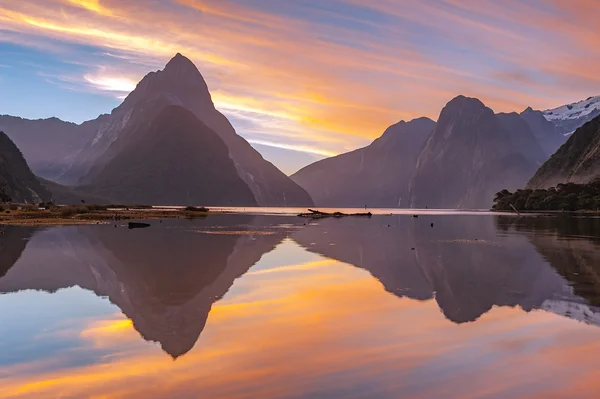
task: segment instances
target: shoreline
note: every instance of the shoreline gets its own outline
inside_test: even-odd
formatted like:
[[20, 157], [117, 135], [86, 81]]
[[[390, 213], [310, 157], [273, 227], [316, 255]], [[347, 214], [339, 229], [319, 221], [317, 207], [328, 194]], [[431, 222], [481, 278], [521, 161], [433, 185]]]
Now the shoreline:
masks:
[[203, 210], [188, 210], [184, 208], [180, 209], [124, 208], [91, 209], [83, 207], [78, 207], [74, 210], [73, 207], [59, 207], [49, 210], [32, 210], [26, 207], [14, 210], [3, 210], [0, 214], [0, 225], [11, 226], [50, 226], [73, 225], [108, 224], [120, 221], [171, 219], [185, 219], [204, 218], [211, 214], [223, 214], [230, 212]]
[[[159, 207], [136, 205], [131, 206], [121, 205], [110, 205], [106, 206], [92, 205], [75, 205], [57, 206], [50, 209], [39, 208], [32, 205], [0, 204], [0, 226], [55, 226], [109, 224], [121, 221], [160, 220], [161, 219], [191, 219], [202, 218], [217, 214], [272, 214], [272, 208], [247, 208], [242, 212], [238, 209], [217, 208], [213, 210], [201, 207]], [[600, 216], [600, 211], [545, 211], [541, 212], [523, 211], [520, 216], [554, 217], [561, 216]], [[375, 212], [371, 216], [407, 215], [411, 217], [415, 214], [428, 215], [461, 214], [462, 212], [455, 210], [447, 210], [447, 214], [440, 210], [417, 210], [403, 209], [401, 213], [383, 213]], [[520, 217], [513, 211], [482, 211], [477, 212], [469, 211], [464, 211], [464, 215], [483, 214]], [[289, 208], [288, 216], [303, 216], [295, 212], [300, 208]], [[354, 215], [347, 215], [343, 216], [353, 217]]]

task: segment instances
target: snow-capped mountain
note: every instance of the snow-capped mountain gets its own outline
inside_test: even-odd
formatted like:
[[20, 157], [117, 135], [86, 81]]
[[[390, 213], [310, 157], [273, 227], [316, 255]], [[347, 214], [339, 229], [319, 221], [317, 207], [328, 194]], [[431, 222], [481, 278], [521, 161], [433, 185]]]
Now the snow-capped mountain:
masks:
[[568, 135], [572, 133], [584, 124], [599, 115], [600, 115], [600, 96], [590, 97], [585, 100], [574, 103], [561, 106], [556, 108], [543, 111], [544, 118], [556, 125], [560, 129], [563, 134]]

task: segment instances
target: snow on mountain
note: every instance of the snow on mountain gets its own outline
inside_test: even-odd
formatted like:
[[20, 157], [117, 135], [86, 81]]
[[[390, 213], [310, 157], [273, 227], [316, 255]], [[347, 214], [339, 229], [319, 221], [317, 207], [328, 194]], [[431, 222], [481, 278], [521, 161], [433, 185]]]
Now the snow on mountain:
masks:
[[561, 106], [556, 108], [543, 111], [544, 117], [549, 121], [555, 124], [561, 131], [565, 135], [569, 135], [584, 124], [599, 115], [600, 115], [600, 96], [590, 97], [585, 100], [574, 103]]
[[589, 97], [588, 99], [578, 102], [543, 111], [545, 118], [550, 121], [556, 120], [579, 119], [588, 115], [599, 109], [600, 111], [600, 96], [595, 97]]

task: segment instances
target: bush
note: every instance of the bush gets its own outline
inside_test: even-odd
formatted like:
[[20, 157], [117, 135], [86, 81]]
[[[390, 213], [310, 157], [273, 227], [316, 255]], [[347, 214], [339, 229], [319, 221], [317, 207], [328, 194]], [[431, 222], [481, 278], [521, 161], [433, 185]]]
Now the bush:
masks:
[[76, 206], [70, 205], [68, 206], [64, 206], [60, 208], [60, 213], [62, 217], [68, 217], [73, 216], [78, 214], [82, 214], [89, 213], [90, 209], [86, 206]]

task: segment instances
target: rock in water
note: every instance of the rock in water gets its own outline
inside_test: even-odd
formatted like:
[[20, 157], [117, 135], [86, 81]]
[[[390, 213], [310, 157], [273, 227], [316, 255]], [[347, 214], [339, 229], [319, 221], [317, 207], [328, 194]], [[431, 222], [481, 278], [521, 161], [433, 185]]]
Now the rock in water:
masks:
[[150, 227], [151, 225], [147, 223], [137, 222], [130, 222], [129, 221], [128, 226], [129, 229], [144, 228]]

